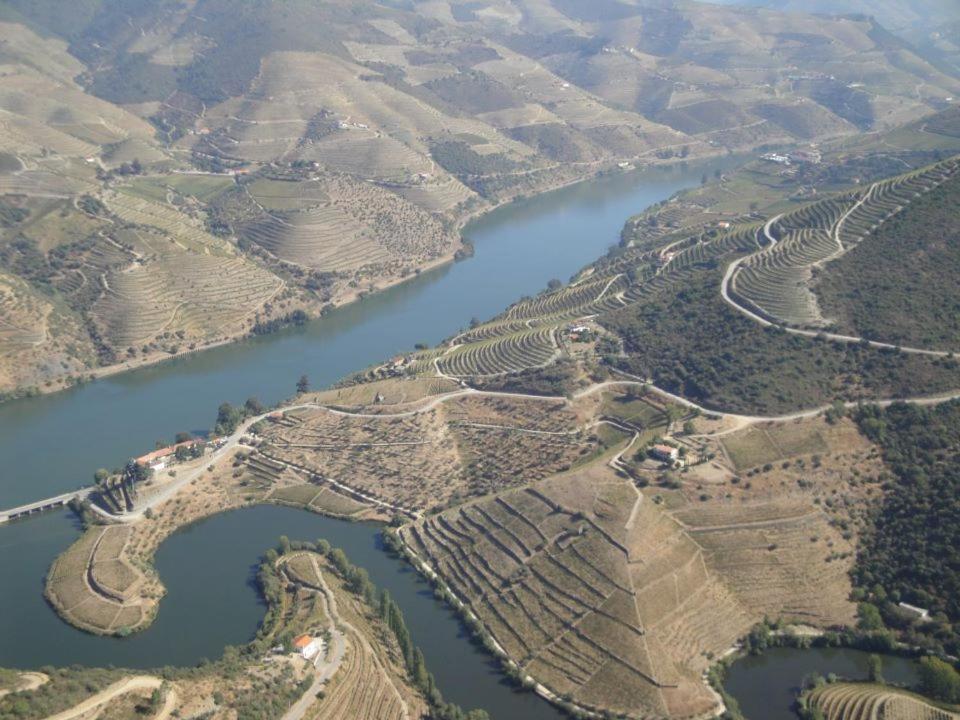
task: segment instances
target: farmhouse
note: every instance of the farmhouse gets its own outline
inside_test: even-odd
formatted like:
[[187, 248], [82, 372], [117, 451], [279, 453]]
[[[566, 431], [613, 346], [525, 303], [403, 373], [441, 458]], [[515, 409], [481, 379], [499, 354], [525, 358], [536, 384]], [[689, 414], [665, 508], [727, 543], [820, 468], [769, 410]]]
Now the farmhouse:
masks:
[[654, 457], [666, 462], [674, 462], [678, 459], [679, 455], [677, 448], [662, 444], [657, 444], [652, 447], [651, 451]]
[[311, 660], [321, 652], [323, 647], [323, 642], [322, 638], [314, 638], [306, 633], [297, 637], [293, 642], [293, 646], [294, 650], [307, 660]]

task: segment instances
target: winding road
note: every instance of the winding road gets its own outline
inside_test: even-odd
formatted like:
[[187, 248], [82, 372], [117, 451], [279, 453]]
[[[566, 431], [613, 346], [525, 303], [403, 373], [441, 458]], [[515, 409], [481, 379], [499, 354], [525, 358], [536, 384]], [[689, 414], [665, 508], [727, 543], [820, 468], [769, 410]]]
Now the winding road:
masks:
[[[782, 218], [783, 213], [770, 219], [761, 230], [768, 245], [749, 255], [736, 259], [728, 265], [721, 283], [721, 297], [726, 303], [743, 315], [765, 327], [774, 327], [794, 335], [817, 339], [823, 339], [850, 344], [864, 344], [878, 349], [898, 350], [904, 353], [937, 357], [946, 357], [953, 356], [955, 352], [912, 347], [871, 340], [862, 337], [841, 334], [818, 330], [804, 330], [769, 320], [739, 303], [731, 293], [731, 286], [736, 293], [736, 275], [742, 264], [775, 245], [778, 241], [772, 232], [773, 228]], [[840, 231], [846, 219], [871, 197], [879, 183], [871, 186], [859, 201], [845, 212], [832, 229], [832, 235], [840, 247], [838, 251], [818, 264], [834, 259], [844, 252], [839, 237]]]

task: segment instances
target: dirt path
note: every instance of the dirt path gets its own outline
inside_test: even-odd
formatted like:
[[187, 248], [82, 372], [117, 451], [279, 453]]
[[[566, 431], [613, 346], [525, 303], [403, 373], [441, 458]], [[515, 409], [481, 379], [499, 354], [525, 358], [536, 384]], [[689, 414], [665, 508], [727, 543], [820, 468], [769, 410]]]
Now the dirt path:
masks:
[[[154, 690], [160, 688], [164, 682], [161, 678], [153, 676], [133, 676], [119, 681], [84, 701], [69, 709], [48, 717], [44, 720], [72, 720], [97, 709], [124, 694], [140, 690]], [[163, 707], [155, 717], [155, 720], [164, 720], [172, 712], [177, 700], [176, 693], [172, 688], [168, 693]]]
[[20, 674], [20, 681], [16, 688], [12, 690], [4, 689], [0, 690], [0, 699], [14, 692], [22, 692], [35, 690], [48, 682], [50, 678], [46, 674], [38, 672], [24, 672]]

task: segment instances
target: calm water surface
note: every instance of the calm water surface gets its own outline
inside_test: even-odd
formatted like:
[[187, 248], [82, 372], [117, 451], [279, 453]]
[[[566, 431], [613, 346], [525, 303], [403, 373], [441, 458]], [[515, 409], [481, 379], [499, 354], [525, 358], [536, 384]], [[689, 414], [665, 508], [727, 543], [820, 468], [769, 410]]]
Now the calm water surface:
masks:
[[[745, 717], [749, 720], [798, 720], [793, 708], [796, 697], [805, 676], [817, 673], [823, 676], [833, 673], [847, 679], [868, 679], [868, 653], [849, 649], [823, 649], [795, 650], [787, 648], [774, 648], [758, 656], [748, 656], [734, 663], [728, 673], [725, 685], [728, 692], [736, 698]], [[912, 685], [918, 681], [917, 668], [915, 661], [895, 656], [883, 656], [883, 675], [887, 682]]]

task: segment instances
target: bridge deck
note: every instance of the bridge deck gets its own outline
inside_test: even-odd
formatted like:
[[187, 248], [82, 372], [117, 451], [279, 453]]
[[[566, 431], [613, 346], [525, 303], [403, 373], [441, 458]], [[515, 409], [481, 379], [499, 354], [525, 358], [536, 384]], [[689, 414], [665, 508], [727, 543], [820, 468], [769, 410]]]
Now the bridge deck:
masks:
[[84, 499], [92, 492], [92, 488], [84, 488], [79, 490], [73, 491], [20, 506], [4, 510], [0, 510], [0, 524], [16, 518], [51, 509], [65, 505], [74, 499]]

